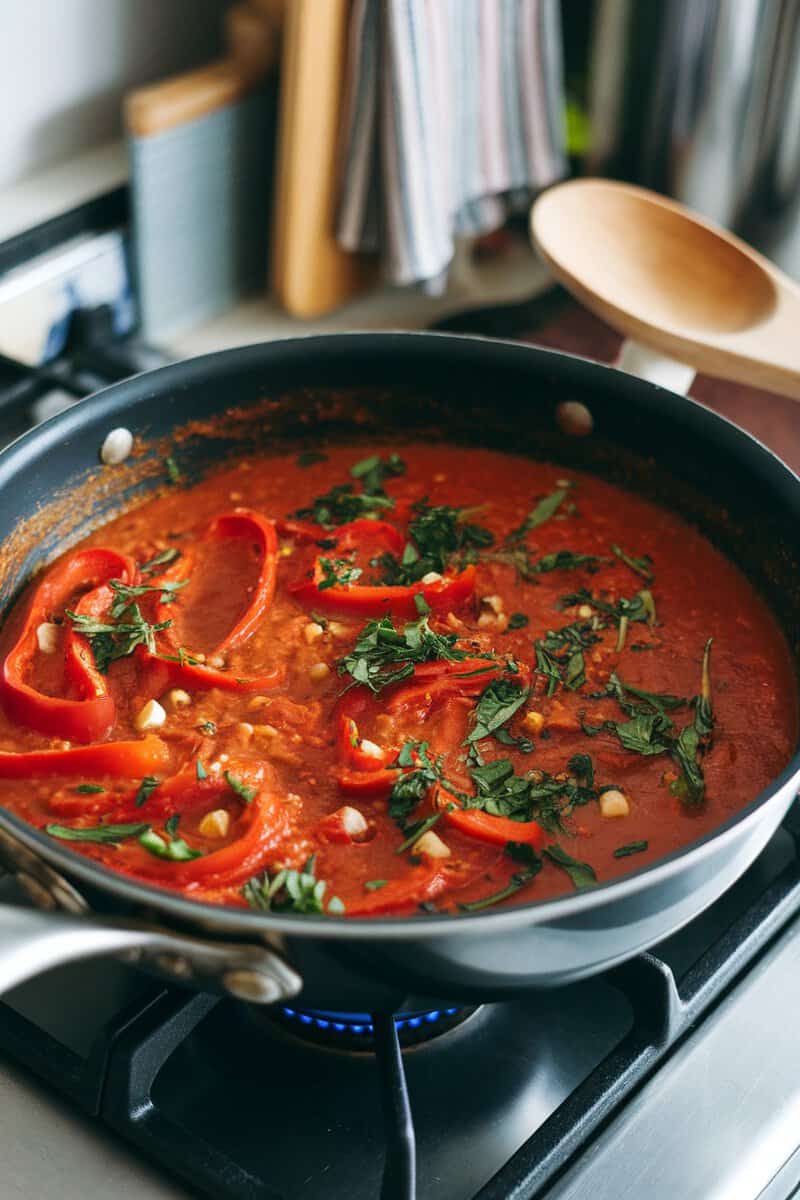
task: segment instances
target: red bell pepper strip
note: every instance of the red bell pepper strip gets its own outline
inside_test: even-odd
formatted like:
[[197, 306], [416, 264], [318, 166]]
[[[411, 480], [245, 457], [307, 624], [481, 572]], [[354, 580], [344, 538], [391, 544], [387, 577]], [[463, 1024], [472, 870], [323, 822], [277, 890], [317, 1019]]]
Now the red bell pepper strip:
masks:
[[257, 512], [237, 507], [232, 512], [220, 515], [211, 522], [205, 536], [208, 540], [236, 537], [248, 537], [258, 546], [261, 563], [258, 578], [252, 592], [252, 598], [245, 612], [213, 653], [224, 654], [243, 644], [253, 635], [269, 609], [273, 600], [277, 574], [278, 541], [274, 523]]
[[17, 753], [0, 751], [0, 779], [34, 778], [55, 775], [81, 776], [85, 779], [106, 776], [134, 779], [166, 769], [170, 763], [170, 751], [165, 742], [154, 736], [148, 736], [140, 740], [109, 742], [63, 750], [46, 750]]
[[330, 531], [326, 531], [321, 525], [300, 520], [278, 518], [276, 522], [277, 531], [281, 536], [291, 538], [300, 543], [314, 543], [330, 537]]
[[414, 682], [397, 688], [386, 701], [386, 710], [393, 712], [403, 711], [421, 702], [428, 708], [432, 704], [452, 696], [474, 697], [480, 694], [493, 678], [505, 670], [505, 663], [500, 661], [493, 663], [483, 659], [471, 659], [460, 662], [436, 662], [420, 664], [414, 668]]
[[[315, 835], [323, 841], [344, 844], [353, 844], [360, 840], [347, 829], [348, 819], [348, 807], [346, 806], [338, 809], [322, 818], [316, 825]], [[357, 811], [350, 809], [350, 813]]]
[[351, 584], [344, 586], [336, 585], [320, 590], [319, 583], [324, 581], [324, 574], [317, 560], [313, 578], [292, 586], [288, 589], [300, 603], [316, 611], [369, 618], [379, 618], [389, 615], [396, 619], [413, 620], [419, 617], [414, 597], [421, 595], [431, 611], [437, 613], [446, 612], [459, 608], [473, 596], [475, 587], [475, 566], [470, 564], [460, 572], [429, 584], [418, 583], [407, 586], [388, 586]]
[[348, 916], [370, 916], [404, 910], [418, 906], [423, 901], [432, 899], [446, 890], [450, 882], [447, 872], [440, 867], [421, 867], [413, 869], [400, 878], [393, 879], [377, 890], [358, 898], [348, 900], [346, 908]]
[[[170, 885], [189, 889], [193, 884], [208, 887], [220, 887], [243, 883], [253, 875], [265, 869], [281, 840], [289, 831], [289, 817], [285, 806], [272, 791], [262, 788], [250, 804], [243, 809], [244, 832], [237, 839], [220, 849], [187, 862], [165, 864], [166, 869], [158, 873], [167, 878]], [[153, 866], [160, 862], [154, 858]]]
[[65, 631], [65, 673], [80, 699], [69, 699], [47, 695], [25, 681], [38, 650], [37, 627], [61, 614], [80, 588], [91, 588], [76, 604], [78, 612], [103, 615], [113, 597], [107, 583], [113, 577], [127, 584], [133, 583], [137, 571], [131, 559], [110, 549], [89, 548], [72, 555], [49, 571], [35, 592], [20, 636], [4, 660], [0, 682], [3, 705], [10, 719], [44, 734], [72, 741], [89, 742], [101, 740], [112, 727], [115, 719], [115, 705], [105, 677], [97, 670], [91, 648], [87, 640], [72, 628]]
[[373, 556], [376, 550], [380, 549], [396, 555], [401, 554], [405, 546], [405, 538], [395, 526], [383, 521], [360, 518], [339, 527], [331, 536], [335, 538], [336, 544], [334, 553], [356, 553], [360, 552], [364, 555]]
[[352, 718], [341, 715], [339, 725], [339, 736], [338, 740], [340, 761], [345, 765], [355, 770], [369, 772], [378, 770], [385, 766], [388, 757], [383, 751], [376, 747], [377, 753], [364, 748], [363, 742], [359, 735], [358, 726]]
[[[210, 809], [235, 800], [236, 796], [227, 779], [226, 774], [249, 786], [262, 787], [265, 776], [265, 765], [248, 761], [229, 761], [225, 772], [209, 771], [205, 778], [197, 779], [196, 766], [194, 760], [175, 775], [166, 779], [152, 792], [143, 806], [114, 813], [113, 820], [120, 823], [134, 819], [137, 812], [148, 817], [168, 817], [178, 813], [192, 812], [204, 807]], [[136, 797], [134, 792], [130, 798], [129, 804]]]
[[346, 795], [366, 797], [388, 797], [398, 777], [398, 770], [388, 768], [370, 772], [342, 769], [337, 772], [336, 781], [339, 790]]
[[529, 844], [537, 850], [541, 850], [547, 838], [544, 829], [535, 821], [519, 822], [486, 813], [479, 809], [466, 809], [458, 807], [456, 799], [438, 787], [434, 800], [435, 805], [444, 810], [443, 819], [447, 824], [466, 835], [490, 844], [504, 846], [509, 842], [521, 842]]
[[167, 658], [161, 654], [152, 655], [142, 647], [141, 658], [147, 669], [149, 682], [148, 691], [160, 696], [168, 687], [182, 687], [187, 689], [204, 690], [215, 688], [230, 692], [258, 692], [273, 689], [285, 679], [285, 669], [280, 665], [258, 676], [246, 677], [235, 676], [230, 672], [187, 661], [181, 662], [178, 655]]
[[[208, 653], [212, 656], [226, 653], [246, 643], [259, 626], [271, 605], [276, 585], [278, 544], [274, 523], [253, 510], [238, 508], [215, 517], [202, 535], [205, 540], [239, 537], [249, 538], [258, 547], [261, 560], [258, 578], [252, 590], [252, 597], [244, 613], [219, 645]], [[171, 685], [197, 689], [219, 688], [228, 691], [260, 691], [276, 687], [285, 677], [284, 668], [277, 668], [254, 677], [238, 677], [229, 672], [190, 661], [192, 656], [181, 652], [174, 629], [170, 627], [161, 636], [168, 649], [161, 649], [154, 655], [145, 650], [141, 658], [149, 663], [154, 673], [158, 667], [161, 674], [151, 681], [157, 692]], [[152, 582], [155, 588], [160, 582], [173, 581], [191, 577], [195, 556], [190, 550], [183, 555], [174, 568]], [[160, 604], [157, 609], [157, 621], [169, 620], [172, 606]]]
[[[300, 603], [318, 611], [365, 617], [381, 617], [386, 615], [411, 620], [419, 616], [415, 600], [421, 594], [433, 612], [443, 612], [460, 606], [474, 593], [475, 569], [471, 564], [460, 572], [430, 584], [417, 583], [406, 586], [386, 586], [357, 583], [319, 587], [327, 578], [318, 557], [314, 564], [313, 577], [291, 586], [289, 590]], [[322, 534], [336, 541], [331, 556], [363, 552], [374, 558], [376, 541], [391, 554], [400, 556], [407, 541], [396, 527], [386, 522], [362, 518], [344, 525], [329, 534]], [[305, 529], [299, 540], [310, 540]]]

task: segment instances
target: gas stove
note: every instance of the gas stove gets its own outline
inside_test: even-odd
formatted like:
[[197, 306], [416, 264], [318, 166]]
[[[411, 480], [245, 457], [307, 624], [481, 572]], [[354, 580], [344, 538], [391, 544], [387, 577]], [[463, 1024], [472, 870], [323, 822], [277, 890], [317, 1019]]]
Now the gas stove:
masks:
[[[751, 1200], [792, 1196], [800, 1183], [800, 1074], [796, 1068], [796, 1022], [800, 993], [800, 811], [796, 809], [756, 863], [725, 897], [670, 940], [603, 977], [566, 988], [462, 1011], [457, 1005], [394, 1016], [401, 1054], [385, 1053], [387, 1017], [255, 1007], [164, 986], [119, 963], [103, 961], [60, 968], [13, 991], [0, 1006], [0, 1053], [25, 1068], [52, 1091], [199, 1195], [219, 1200], [371, 1200], [418, 1196], [418, 1200], [611, 1199]], [[408, 1104], [417, 1141], [416, 1194], [408, 1186]], [[15, 900], [8, 879], [1, 900]]]
[[[90, 1200], [113, 1190], [118, 1197], [210, 1196], [214, 1200], [376, 1200], [523, 1200], [780, 1200], [800, 1193], [800, 1072], [797, 1068], [796, 1014], [800, 1009], [800, 809], [796, 808], [758, 860], [722, 899], [672, 938], [607, 975], [564, 989], [466, 1009], [454, 1002], [388, 1016], [252, 1006], [166, 986], [124, 964], [105, 960], [58, 968], [6, 995], [0, 1006], [0, 1152], [4, 1160], [3, 1196]], [[119, 237], [119, 196], [91, 212], [91, 249], [78, 225], [66, 229], [82, 253], [54, 261], [48, 277], [63, 303], [38, 305], [42, 353], [26, 356], [0, 337], [0, 444], [106, 383], [167, 360], [171, 356], [139, 342]], [[617, 336], [555, 290], [526, 304], [472, 313], [438, 326], [545, 343], [609, 361], [619, 348]], [[701, 379], [694, 394], [751, 427], [795, 466], [800, 462], [800, 437], [792, 401]], [[0, 310], [20, 260], [52, 250], [41, 231], [34, 244], [0, 248]], [[0, 903], [26, 903], [9, 878], [0, 879]]]

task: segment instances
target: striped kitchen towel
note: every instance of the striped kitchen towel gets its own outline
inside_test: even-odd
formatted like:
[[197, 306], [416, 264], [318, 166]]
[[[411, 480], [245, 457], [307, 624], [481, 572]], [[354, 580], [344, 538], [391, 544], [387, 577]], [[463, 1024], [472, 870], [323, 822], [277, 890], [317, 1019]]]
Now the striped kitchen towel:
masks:
[[456, 238], [480, 235], [500, 227], [510, 213], [526, 208], [537, 191], [565, 174], [563, 71], [559, 0], [354, 0], [350, 22], [346, 88], [342, 118], [342, 175], [337, 237], [348, 251], [379, 251], [386, 279], [401, 285], [420, 283], [435, 295], [444, 288]]

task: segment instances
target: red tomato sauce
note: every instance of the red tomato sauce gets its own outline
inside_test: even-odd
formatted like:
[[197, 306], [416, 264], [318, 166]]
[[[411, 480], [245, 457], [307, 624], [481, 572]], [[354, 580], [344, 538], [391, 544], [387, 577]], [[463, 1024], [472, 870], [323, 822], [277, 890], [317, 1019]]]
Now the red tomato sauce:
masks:
[[0, 727], [0, 803], [72, 849], [121, 872], [198, 899], [275, 911], [324, 912], [334, 917], [472, 910], [539, 899], [610, 879], [662, 857], [716, 828], [764, 788], [787, 763], [797, 740], [797, 696], [788, 646], [767, 607], [738, 569], [680, 517], [591, 475], [492, 451], [411, 444], [398, 457], [388, 448], [331, 448], [311, 457], [251, 459], [190, 487], [177, 486], [113, 521], [37, 576], [4, 624]]

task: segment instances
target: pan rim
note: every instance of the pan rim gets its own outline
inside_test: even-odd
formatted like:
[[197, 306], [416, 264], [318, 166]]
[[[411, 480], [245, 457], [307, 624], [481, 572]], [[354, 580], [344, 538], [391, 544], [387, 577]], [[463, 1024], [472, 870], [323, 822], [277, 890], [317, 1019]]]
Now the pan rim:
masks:
[[[755, 824], [762, 810], [800, 776], [800, 744], [787, 765], [758, 795], [712, 831], [659, 859], [592, 888], [491, 911], [404, 917], [347, 917], [343, 920], [303, 914], [269, 914], [207, 903], [131, 878], [55, 844], [43, 833], [0, 806], [0, 823], [54, 867], [119, 899], [224, 934], [250, 935], [258, 933], [340, 940], [411, 940], [475, 934], [479, 926], [486, 935], [515, 927], [560, 923], [605, 903], [621, 900], [661, 885], [690, 865], [696, 866], [741, 834], [748, 822]], [[504, 351], [511, 365], [537, 361], [566, 377], [579, 370], [584, 385], [596, 379], [604, 388], [631, 395], [662, 412], [670, 405], [690, 424], [712, 426], [727, 443], [758, 457], [760, 467], [773, 473], [773, 484], [800, 517], [800, 477], [767, 446], [729, 419], [684, 396], [610, 366], [564, 352], [508, 340], [475, 335], [428, 331], [381, 330], [295, 336], [218, 351], [168, 364], [111, 385], [25, 433], [0, 452], [0, 488], [8, 485], [20, 468], [66, 438], [83, 431], [86, 422], [124, 414], [130, 401], [154, 400], [166, 390], [187, 390], [195, 379], [225, 374], [233, 364], [305, 357], [315, 352], [351, 350], [352, 354], [398, 350], [446, 355], [458, 351], [479, 356], [490, 348]], [[156, 384], [148, 395], [147, 384]]]

